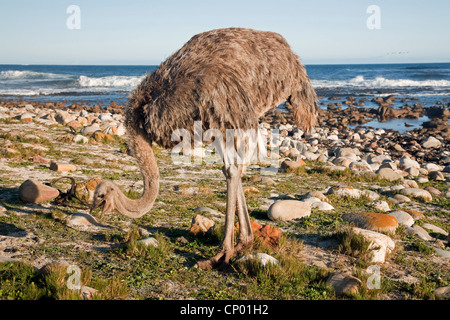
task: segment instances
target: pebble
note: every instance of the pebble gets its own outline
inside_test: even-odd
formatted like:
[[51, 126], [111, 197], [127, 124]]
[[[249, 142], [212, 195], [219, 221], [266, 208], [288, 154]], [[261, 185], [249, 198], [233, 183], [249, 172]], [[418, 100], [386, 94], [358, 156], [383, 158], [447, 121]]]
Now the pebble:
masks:
[[307, 217], [311, 214], [311, 206], [307, 203], [301, 201], [295, 200], [278, 200], [271, 205], [268, 210], [268, 216], [270, 220], [277, 221], [289, 221], [302, 218]]
[[51, 200], [59, 196], [59, 191], [54, 188], [40, 183], [32, 179], [29, 179], [22, 183], [19, 189], [19, 196], [22, 201], [29, 203], [40, 203], [46, 201]]
[[215, 222], [212, 220], [201, 215], [198, 214], [194, 216], [192, 220], [190, 229], [190, 233], [195, 236], [202, 236], [209, 232], [215, 226]]
[[346, 294], [357, 294], [362, 284], [361, 280], [345, 272], [335, 272], [329, 276], [326, 282], [326, 284], [332, 287], [335, 292], [339, 295]]
[[442, 143], [437, 139], [434, 137], [430, 136], [426, 138], [420, 143], [423, 148], [429, 149], [434, 148], [438, 148], [440, 147]]
[[271, 256], [265, 253], [254, 253], [256, 254], [251, 254], [245, 255], [235, 261], [236, 264], [245, 263], [250, 261], [254, 261], [258, 263], [263, 267], [269, 264], [276, 265], [274, 266], [279, 266], [280, 264], [278, 260]]
[[356, 198], [360, 198], [362, 193], [361, 192], [359, 189], [356, 189], [352, 187], [332, 187], [328, 190], [327, 194], [332, 194], [338, 197], [345, 197]]
[[97, 224], [97, 222], [95, 218], [91, 215], [87, 213], [82, 213], [78, 212], [71, 215], [68, 221], [68, 225], [71, 226], [81, 226], [85, 227]]
[[385, 211], [383, 212], [389, 211], [391, 210], [387, 202], [383, 200], [379, 200], [371, 203], [372, 206], [381, 211]]
[[59, 172], [76, 171], [77, 169], [76, 165], [63, 163], [57, 163], [52, 161], [49, 168], [54, 171]]
[[145, 238], [137, 241], [140, 243], [144, 244], [145, 246], [149, 246], [158, 247], [159, 243], [158, 242], [155, 238], [151, 237], [146, 237], [148, 238]]

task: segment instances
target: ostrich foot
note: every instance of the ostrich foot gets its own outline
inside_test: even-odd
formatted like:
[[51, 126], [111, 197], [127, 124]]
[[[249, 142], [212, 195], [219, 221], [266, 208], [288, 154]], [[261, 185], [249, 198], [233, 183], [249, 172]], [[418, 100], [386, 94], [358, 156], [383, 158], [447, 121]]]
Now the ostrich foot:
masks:
[[218, 254], [211, 258], [207, 260], [198, 261], [195, 266], [203, 270], [210, 270], [215, 268], [220, 269], [225, 269], [229, 264], [230, 259], [235, 255], [235, 250], [221, 250]]

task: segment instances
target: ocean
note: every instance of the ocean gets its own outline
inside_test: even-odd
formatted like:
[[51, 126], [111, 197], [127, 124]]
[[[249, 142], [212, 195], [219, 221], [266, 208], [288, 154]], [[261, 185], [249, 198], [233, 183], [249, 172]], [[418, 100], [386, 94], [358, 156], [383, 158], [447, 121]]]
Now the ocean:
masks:
[[[0, 65], [0, 99], [23, 99], [27, 101], [40, 101], [63, 102], [69, 105], [75, 102], [84, 103], [88, 105], [100, 104], [104, 106], [113, 101], [119, 104], [125, 104], [130, 91], [136, 87], [146, 74], [155, 70], [159, 66], [153, 65], [146, 66], [60, 65]], [[407, 98], [409, 104], [419, 103], [426, 107], [434, 105], [439, 101], [447, 105], [450, 100], [450, 63], [416, 63], [412, 64], [353, 64], [331, 65], [306, 65], [307, 72], [317, 93], [321, 98], [323, 109], [330, 102], [329, 97], [337, 97], [344, 100], [349, 96], [353, 96], [358, 99], [366, 98], [365, 107], [379, 107], [370, 100], [377, 96], [384, 96], [393, 95], [397, 98], [394, 107], [399, 107], [405, 104], [400, 99]], [[404, 121], [392, 120], [381, 123], [374, 121], [371, 125], [380, 128], [394, 129], [405, 132]], [[423, 117], [417, 120], [407, 120], [412, 126], [408, 130], [418, 127], [424, 121], [428, 121], [428, 117]]]

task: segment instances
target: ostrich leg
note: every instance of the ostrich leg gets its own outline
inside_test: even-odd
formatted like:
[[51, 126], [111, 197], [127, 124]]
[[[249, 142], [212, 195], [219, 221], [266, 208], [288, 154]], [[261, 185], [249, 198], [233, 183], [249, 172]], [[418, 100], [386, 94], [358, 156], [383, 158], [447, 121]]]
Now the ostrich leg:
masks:
[[225, 165], [222, 169], [227, 182], [227, 198], [225, 222], [225, 233], [219, 253], [211, 259], [197, 262], [197, 266], [201, 269], [206, 270], [223, 265], [227, 265], [234, 254], [234, 224], [237, 200], [238, 196], [240, 179], [241, 177], [237, 166], [233, 164], [231, 165]]
[[239, 237], [238, 242], [235, 248], [236, 253], [240, 253], [247, 248], [250, 247], [253, 241], [253, 234], [251, 226], [248, 212], [246, 204], [245, 196], [242, 185], [241, 178], [243, 170], [243, 165], [239, 165], [239, 180], [238, 185], [237, 204], [237, 208], [239, 223]]

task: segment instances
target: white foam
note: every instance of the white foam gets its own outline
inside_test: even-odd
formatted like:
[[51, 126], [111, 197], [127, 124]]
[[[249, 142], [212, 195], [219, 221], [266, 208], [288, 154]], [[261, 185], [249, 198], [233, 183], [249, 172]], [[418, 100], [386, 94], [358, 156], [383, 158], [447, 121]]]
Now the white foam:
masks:
[[78, 80], [78, 84], [82, 87], [119, 87], [132, 88], [137, 86], [142, 80], [146, 76], [116, 76], [96, 77], [80, 76]]
[[39, 72], [29, 71], [11, 70], [7, 70], [5, 71], [1, 71], [0, 74], [0, 79], [67, 79], [71, 77], [70, 75], [60, 74], [49, 73]]
[[339, 80], [335, 81], [327, 80], [312, 80], [312, 85], [317, 88], [325, 88], [348, 87], [355, 87], [378, 88], [385, 88], [408, 87], [429, 87], [450, 88], [450, 81], [446, 80], [426, 80], [420, 81], [405, 79], [387, 79], [383, 77], [378, 77], [374, 79], [366, 79], [361, 75], [359, 75], [347, 81]]

